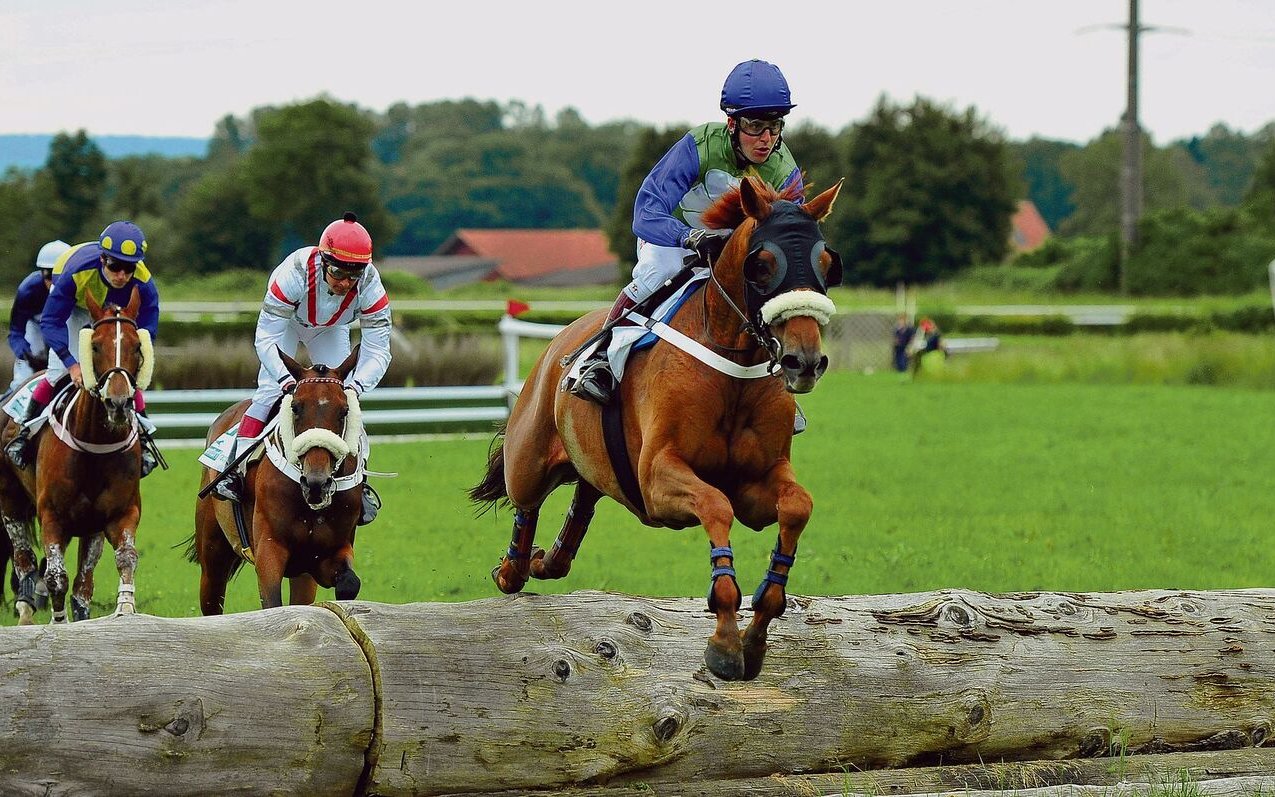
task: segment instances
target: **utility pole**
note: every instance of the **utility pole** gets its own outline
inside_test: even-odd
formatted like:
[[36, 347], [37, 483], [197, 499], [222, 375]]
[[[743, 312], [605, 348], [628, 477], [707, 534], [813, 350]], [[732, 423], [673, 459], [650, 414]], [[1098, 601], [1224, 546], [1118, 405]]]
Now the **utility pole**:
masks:
[[1122, 125], [1124, 134], [1123, 157], [1121, 171], [1121, 242], [1118, 278], [1120, 293], [1127, 293], [1127, 280], [1126, 276], [1129, 259], [1137, 243], [1138, 224], [1142, 213], [1142, 139], [1138, 116], [1138, 78], [1139, 33], [1143, 30], [1139, 25], [1138, 0], [1129, 0], [1129, 19], [1127, 27], [1127, 103]]

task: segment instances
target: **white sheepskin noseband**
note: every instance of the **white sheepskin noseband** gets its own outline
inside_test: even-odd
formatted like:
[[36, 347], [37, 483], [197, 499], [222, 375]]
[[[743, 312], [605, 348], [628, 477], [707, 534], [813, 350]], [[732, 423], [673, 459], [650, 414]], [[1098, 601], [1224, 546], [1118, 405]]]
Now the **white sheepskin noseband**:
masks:
[[330, 430], [313, 428], [296, 435], [291, 407], [293, 395], [285, 395], [279, 409], [279, 431], [283, 449], [293, 464], [299, 466], [300, 458], [313, 447], [321, 447], [329, 451], [338, 463], [351, 453], [359, 450], [360, 437], [362, 429], [361, 408], [356, 393], [347, 387], [344, 391], [349, 405], [343, 435], [339, 436]]
[[[154, 371], [154, 350], [149, 330], [139, 327], [137, 331], [141, 348], [141, 360], [135, 381], [137, 388], [144, 391], [149, 387]], [[83, 382], [86, 386], [96, 385], [98, 380], [94, 369], [92, 347], [93, 330], [89, 328], [80, 329], [78, 350]]]
[[827, 296], [812, 290], [794, 290], [779, 295], [764, 303], [760, 311], [763, 322], [767, 324], [786, 321], [795, 317], [805, 316], [815, 319], [820, 326], [825, 326], [836, 312], [835, 303]]

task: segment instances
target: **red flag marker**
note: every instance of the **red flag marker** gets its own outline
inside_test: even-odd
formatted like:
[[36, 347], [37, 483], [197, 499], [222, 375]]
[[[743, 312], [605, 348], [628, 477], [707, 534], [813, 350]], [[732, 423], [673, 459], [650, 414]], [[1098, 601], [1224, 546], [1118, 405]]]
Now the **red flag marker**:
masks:
[[522, 301], [510, 299], [506, 304], [506, 312], [509, 316], [516, 317], [530, 310], [530, 305]]

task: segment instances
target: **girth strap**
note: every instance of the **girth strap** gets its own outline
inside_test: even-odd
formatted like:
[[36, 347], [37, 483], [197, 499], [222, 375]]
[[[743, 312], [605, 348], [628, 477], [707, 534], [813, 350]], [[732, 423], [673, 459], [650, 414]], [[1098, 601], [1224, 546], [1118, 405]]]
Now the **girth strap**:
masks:
[[641, 515], [646, 515], [646, 510], [634, 468], [628, 452], [624, 430], [620, 392], [616, 390], [613, 400], [602, 408], [602, 428], [605, 446], [615, 475], [625, 496]]

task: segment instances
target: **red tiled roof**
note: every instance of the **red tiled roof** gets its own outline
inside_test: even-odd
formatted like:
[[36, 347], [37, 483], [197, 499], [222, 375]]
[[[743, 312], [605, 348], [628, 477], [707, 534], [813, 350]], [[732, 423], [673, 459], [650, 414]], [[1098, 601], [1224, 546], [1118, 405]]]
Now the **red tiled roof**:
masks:
[[597, 229], [459, 229], [434, 252], [438, 255], [475, 255], [499, 261], [493, 276], [512, 281], [522, 281], [557, 272], [587, 269], [617, 262], [617, 258], [611, 253], [604, 233]]
[[1050, 233], [1048, 226], [1034, 204], [1029, 200], [1022, 200], [1018, 202], [1017, 210], [1011, 218], [1011, 245], [1014, 251], [1019, 252], [1030, 251], [1037, 248], [1044, 243]]

